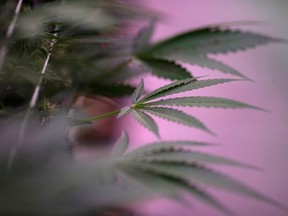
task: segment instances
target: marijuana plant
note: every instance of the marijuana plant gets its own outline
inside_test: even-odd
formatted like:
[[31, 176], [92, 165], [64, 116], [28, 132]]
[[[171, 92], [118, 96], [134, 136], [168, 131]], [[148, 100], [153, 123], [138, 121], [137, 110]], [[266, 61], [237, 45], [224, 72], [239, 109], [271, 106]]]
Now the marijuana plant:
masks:
[[[31, 1], [19, 0], [17, 4], [11, 1], [1, 2], [1, 11], [0, 90], [1, 139], [0, 154], [0, 215], [103, 215], [115, 207], [118, 215], [130, 213], [116, 208], [134, 201], [163, 195], [181, 202], [184, 191], [227, 215], [233, 215], [232, 211], [206, 191], [205, 187], [214, 187], [250, 197], [286, 210], [285, 206], [242, 183], [209, 167], [210, 164], [215, 164], [253, 169], [257, 167], [219, 156], [193, 150], [193, 147], [206, 147], [214, 144], [194, 140], [168, 141], [161, 140], [155, 116], [214, 134], [207, 126], [195, 117], [185, 113], [175, 107], [192, 107], [235, 109], [247, 108], [265, 111], [261, 108], [231, 99], [216, 97], [197, 96], [173, 97], [178, 93], [193, 93], [195, 89], [209, 88], [215, 85], [238, 81], [246, 81], [250, 79], [235, 69], [209, 56], [211, 54], [227, 53], [241, 51], [274, 42], [285, 42], [284, 40], [258, 34], [231, 29], [219, 24], [192, 30], [156, 43], [151, 42], [158, 15], [125, 0], [43, 1]], [[132, 151], [128, 151], [129, 136], [125, 131], [110, 151], [90, 161], [79, 161], [75, 159], [75, 146], [83, 144], [67, 138], [67, 131], [91, 125], [100, 120], [114, 116], [120, 118], [126, 115], [132, 115], [134, 119], [157, 136], [159, 140], [139, 147]], [[125, 105], [121, 109], [95, 116], [84, 116], [78, 113], [70, 114], [78, 97], [83, 96], [103, 95], [110, 99], [131, 96], [131, 104]], [[146, 71], [160, 78], [171, 80], [170, 84], [161, 87], [149, 93], [145, 93], [143, 77], [137, 87], [126, 83], [132, 78], [141, 78]], [[194, 77], [181, 63], [201, 66], [237, 77], [233, 79], [208, 79], [204, 77]], [[136, 36], [123, 36], [123, 32], [127, 31], [132, 27], [128, 24], [138, 22], [148, 21], [146, 26], [140, 29]], [[94, 140], [96, 144], [104, 140]]]

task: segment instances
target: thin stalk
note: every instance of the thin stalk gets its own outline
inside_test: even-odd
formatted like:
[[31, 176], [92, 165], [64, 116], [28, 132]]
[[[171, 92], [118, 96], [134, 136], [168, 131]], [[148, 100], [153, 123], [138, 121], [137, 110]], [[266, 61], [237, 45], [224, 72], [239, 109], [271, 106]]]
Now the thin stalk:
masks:
[[84, 121], [91, 122], [98, 120], [99, 120], [112, 116], [119, 114], [121, 110], [117, 110], [115, 111], [114, 111], [101, 115], [85, 119]]
[[114, 111], [97, 116], [92, 117], [84, 119], [79, 119], [70, 117], [68, 118], [70, 122], [71, 126], [76, 126], [88, 124], [92, 124], [95, 121], [107, 118], [113, 116], [118, 115], [121, 111], [122, 110], [117, 110], [115, 111]]
[[[10, 170], [18, 148], [22, 146], [24, 139], [28, 123], [28, 121], [32, 111], [35, 107], [38, 99], [41, 86], [43, 80], [43, 76], [44, 76], [47, 70], [48, 64], [51, 57], [52, 51], [55, 44], [57, 40], [56, 39], [52, 39], [49, 45], [49, 50], [47, 55], [40, 73], [40, 77], [36, 86], [34, 90], [30, 101], [29, 106], [26, 112], [23, 120], [20, 126], [17, 143], [13, 148], [10, 153], [8, 164], [8, 170]], [[57, 36], [57, 33], [55, 33], [54, 36]], [[58, 26], [54, 29], [57, 30]]]
[[[15, 29], [16, 23], [22, 6], [23, 0], [19, 0], [15, 9], [13, 18], [11, 22], [8, 27], [7, 31], [5, 35], [5, 39], [7, 40], [10, 39]], [[4, 43], [0, 51], [0, 74], [2, 71], [3, 67], [7, 52], [8, 51], [6, 43]]]
[[49, 61], [51, 57], [51, 52], [53, 47], [57, 40], [53, 39], [50, 44], [50, 50], [46, 57], [45, 61], [42, 68], [40, 75], [41, 75], [35, 88], [29, 104], [29, 106], [27, 110], [23, 121], [21, 125], [18, 139], [18, 143], [20, 143], [22, 144], [24, 137], [28, 121], [31, 112], [36, 105], [38, 99], [41, 86], [43, 80], [43, 76], [45, 75], [48, 65]]

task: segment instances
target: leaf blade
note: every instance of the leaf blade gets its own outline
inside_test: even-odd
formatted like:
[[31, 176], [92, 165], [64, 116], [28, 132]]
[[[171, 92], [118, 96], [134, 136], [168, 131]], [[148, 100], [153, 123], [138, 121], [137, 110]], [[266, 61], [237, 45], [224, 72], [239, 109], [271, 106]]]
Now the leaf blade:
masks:
[[[233, 192], [255, 199], [266, 203], [279, 208], [287, 212], [287, 208], [280, 203], [276, 201], [271, 198], [264, 195], [254, 189], [239, 181], [231, 177], [212, 170], [203, 166], [195, 165], [197, 166], [185, 166], [177, 164], [176, 165], [170, 164], [145, 164], [141, 163], [141, 166], [147, 170], [152, 170], [152, 171], [180, 178], [188, 178], [192, 180], [206, 185]], [[136, 166], [139, 164], [135, 163], [133, 164]]]
[[259, 34], [228, 29], [223, 30], [219, 27], [205, 27], [180, 34], [174, 37], [169, 38], [154, 45], [147, 49], [146, 52], [155, 56], [162, 57], [168, 56], [172, 53], [179, 52], [188, 55], [192, 55], [213, 54], [217, 54], [221, 53], [226, 54], [232, 52], [240, 51], [273, 42], [281, 42], [282, 40], [266, 36]]
[[225, 73], [225, 74], [229, 74], [240, 77], [245, 79], [250, 80], [250, 79], [235, 69], [228, 65], [227, 65], [220, 61], [209, 57], [205, 55], [187, 55], [184, 53], [179, 53], [175, 52], [168, 55], [168, 54], [164, 57], [170, 60], [176, 60], [193, 65], [196, 65], [201, 67], [219, 71]]
[[225, 157], [213, 155], [193, 150], [172, 149], [172, 150], [164, 152], [149, 153], [149, 154], [142, 153], [142, 155], [137, 155], [137, 160], [151, 162], [167, 162], [188, 163], [205, 163], [223, 165], [230, 166], [234, 166], [252, 169], [256, 170], [260, 169], [252, 165], [236, 161]]
[[245, 103], [238, 101], [230, 99], [223, 98], [217, 97], [194, 96], [193, 96], [189, 97], [174, 98], [161, 100], [148, 103], [145, 103], [145, 106], [180, 106], [197, 107], [216, 108], [220, 108], [229, 109], [227, 108], [236, 109], [242, 109], [247, 108], [265, 111], [264, 109]]
[[142, 57], [139, 56], [138, 58], [142, 63], [145, 67], [147, 67], [149, 71], [155, 75], [161, 78], [164, 78], [172, 80], [180, 80], [189, 78], [193, 77], [191, 75], [186, 69], [172, 61], [167, 60], [163, 59], [152, 58]]
[[111, 153], [111, 157], [121, 157], [126, 151], [128, 147], [129, 143], [129, 138], [126, 132], [124, 131], [123, 131], [121, 136], [114, 146]]
[[136, 53], [144, 49], [145, 47], [145, 46], [149, 45], [150, 40], [155, 29], [155, 21], [153, 20], [151, 20], [148, 25], [141, 29], [137, 35], [134, 39], [133, 44], [133, 49], [134, 53]]
[[177, 87], [185, 84], [188, 83], [195, 81], [197, 80], [194, 78], [190, 78], [186, 79], [177, 81], [174, 82], [161, 87], [157, 89], [156, 89], [143, 97], [143, 98], [139, 100], [139, 102], [143, 102], [148, 100], [152, 100], [149, 98], [152, 98], [159, 94], [172, 89], [177, 88]]
[[131, 97], [131, 101], [133, 104], [141, 97], [144, 92], [144, 82], [142, 78], [141, 80], [137, 87], [133, 93]]
[[158, 137], [159, 137], [159, 134], [158, 127], [155, 121], [148, 115], [146, 113], [136, 109], [133, 109], [132, 111], [132, 115], [135, 120], [143, 126], [149, 130], [153, 133]]
[[177, 81], [175, 82], [167, 85], [157, 89], [145, 96], [140, 100], [137, 102], [141, 103], [152, 100], [162, 97], [170, 95], [184, 92], [198, 89], [212, 86], [225, 83], [235, 81], [239, 81], [236, 79], [214, 79], [202, 80], [188, 79], [186, 80]]
[[170, 121], [182, 124], [188, 126], [197, 128], [205, 131], [211, 134], [213, 134], [204, 124], [194, 117], [183, 112], [179, 110], [169, 108], [159, 107], [141, 107], [141, 109], [147, 111], [145, 112], [151, 113], [151, 114], [164, 119]]
[[156, 169], [152, 169], [144, 164], [138, 164], [140, 163], [132, 164], [134, 163], [127, 164], [122, 168], [124, 172], [128, 173], [131, 177], [136, 179], [136, 180], [141, 182], [152, 189], [161, 193], [167, 194], [173, 197], [179, 193], [184, 191], [188, 193], [193, 197], [202, 202], [205, 203], [219, 211], [228, 215], [234, 215], [234, 213], [232, 212], [210, 194], [203, 190], [197, 185], [194, 183], [190, 183], [184, 179], [179, 176], [169, 175], [168, 172], [160, 172]]
[[172, 150], [175, 148], [180, 147], [186, 146], [193, 147], [201, 147], [212, 146], [216, 144], [211, 143], [196, 141], [162, 141], [160, 142], [156, 142], [144, 145], [137, 148], [130, 152], [126, 155], [127, 157], [130, 156], [145, 154], [149, 154], [157, 152]]

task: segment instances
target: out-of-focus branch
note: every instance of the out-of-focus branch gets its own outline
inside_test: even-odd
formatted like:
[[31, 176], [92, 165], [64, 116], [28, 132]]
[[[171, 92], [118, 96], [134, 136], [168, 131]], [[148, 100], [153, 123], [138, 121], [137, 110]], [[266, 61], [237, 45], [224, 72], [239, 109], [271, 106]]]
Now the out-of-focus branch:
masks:
[[[20, 126], [20, 130], [19, 131], [17, 144], [15, 145], [11, 151], [8, 163], [8, 170], [10, 170], [18, 148], [23, 144], [27, 127], [29, 119], [30, 116], [32, 111], [36, 105], [39, 96], [41, 85], [43, 80], [43, 76], [44, 76], [47, 70], [48, 64], [51, 57], [52, 51], [54, 46], [57, 41], [56, 39], [52, 39], [49, 45], [49, 49], [47, 55], [40, 73], [40, 77], [36, 86], [34, 90], [30, 101], [29, 106], [26, 112], [23, 120]], [[56, 38], [57, 34], [57, 33], [53, 34]], [[56, 27], [55, 30], [58, 30], [58, 27]]]
[[[5, 41], [6, 40], [10, 39], [15, 29], [16, 23], [22, 6], [23, 0], [19, 0], [15, 9], [14, 15], [12, 20], [8, 27], [5, 37]], [[8, 49], [7, 50], [7, 45], [8, 44], [4, 43], [0, 51], [0, 74], [2, 71], [3, 67], [6, 56]]]

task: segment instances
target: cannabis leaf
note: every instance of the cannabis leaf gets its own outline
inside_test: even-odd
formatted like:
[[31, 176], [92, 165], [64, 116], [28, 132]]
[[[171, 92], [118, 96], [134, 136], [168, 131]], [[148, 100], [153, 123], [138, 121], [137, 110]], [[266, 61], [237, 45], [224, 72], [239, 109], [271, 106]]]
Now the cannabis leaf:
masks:
[[195, 97], [183, 97], [179, 98], [163, 99], [158, 101], [154, 101], [149, 103], [145, 103], [146, 106], [180, 106], [197, 107], [218, 108], [223, 108], [240, 109], [247, 108], [260, 110], [264, 111], [266, 110], [245, 103], [230, 99], [223, 98], [217, 97], [205, 97], [197, 96]]
[[123, 132], [121, 137], [114, 146], [113, 150], [112, 148], [111, 156], [114, 157], [118, 157], [123, 155], [127, 149], [128, 148], [129, 138], [126, 132]]
[[[123, 107], [120, 111], [116, 111], [111, 114], [93, 117], [85, 120], [77, 119], [73, 124], [80, 124], [91, 123], [92, 121], [101, 119], [101, 118], [117, 114], [117, 119], [131, 113], [134, 119], [143, 126], [159, 137], [159, 132], [158, 127], [152, 116], [155, 116], [161, 118], [187, 126], [196, 128], [207, 132], [213, 135], [214, 133], [209, 129], [199, 120], [193, 116], [185, 113], [180, 110], [174, 108], [170, 108], [170, 106], [206, 107], [209, 108], [229, 108], [234, 109], [239, 108], [243, 109], [246, 108], [267, 111], [265, 110], [249, 104], [230, 99], [215, 97], [196, 96], [161, 99], [160, 98], [179, 93], [198, 89], [234, 81], [239, 81], [234, 79], [215, 79], [201, 80], [193, 78], [188, 78], [190, 79], [179, 80], [159, 88], [141, 97], [144, 91], [144, 82], [142, 79], [131, 97], [132, 105]], [[159, 99], [161, 100], [154, 100]]]
[[129, 181], [132, 179], [140, 185], [144, 185], [151, 189], [156, 193], [160, 193], [173, 199], [183, 192], [187, 192], [196, 199], [208, 204], [227, 215], [235, 215], [210, 194], [199, 188], [198, 184], [204, 185], [218, 189], [222, 189], [228, 192], [234, 192], [244, 196], [252, 198], [275, 206], [286, 211], [286, 207], [274, 200], [258, 192], [252, 188], [233, 178], [208, 168], [206, 164], [213, 163], [218, 164], [238, 166], [246, 168], [255, 168], [255, 167], [223, 157], [204, 153], [196, 152], [192, 150], [183, 150], [181, 146], [188, 146], [192, 147], [209, 145], [209, 143], [205, 143], [194, 141], [163, 141], [144, 145], [133, 150], [123, 155], [115, 165], [123, 176], [123, 181]]
[[166, 175], [177, 178], [188, 179], [193, 181], [191, 182], [195, 182], [222, 189], [240, 194], [275, 206], [280, 208], [284, 210], [286, 209], [283, 205], [264, 195], [263, 195], [250, 187], [228, 176], [215, 172], [200, 165], [200, 166], [196, 164], [195, 166], [191, 165], [173, 164], [144, 163], [139, 163], [135, 162], [129, 166], [135, 166], [135, 168], [141, 169], [145, 172], [151, 172]]
[[144, 82], [142, 78], [139, 84], [135, 90], [131, 98], [131, 102], [134, 103], [141, 97], [144, 92]]
[[205, 55], [187, 55], [184, 53], [174, 53], [173, 56], [167, 57], [168, 59], [173, 60], [178, 60], [191, 65], [196, 65], [201, 67], [206, 68], [213, 70], [217, 70], [222, 72], [228, 74], [240, 77], [245, 79], [250, 80], [249, 78], [242, 74], [238, 71], [230, 66], [220, 61], [213, 58], [209, 57]]
[[145, 48], [149, 43], [155, 28], [155, 20], [151, 20], [148, 25], [142, 28], [138, 33], [134, 39], [133, 44], [133, 50], [135, 53], [139, 52]]
[[171, 162], [171, 161], [179, 163], [187, 163], [189, 164], [197, 162], [203, 163], [214, 164], [232, 166], [236, 166], [246, 168], [259, 170], [257, 167], [247, 164], [242, 163], [229, 159], [223, 157], [219, 157], [207, 154], [200, 152], [189, 150], [184, 150], [180, 148], [170, 147], [170, 149], [160, 149], [163, 151], [145, 152], [147, 151], [140, 153], [142, 154], [131, 155], [131, 157], [135, 158], [139, 161], [150, 162]]
[[[179, 197], [179, 193], [183, 192], [187, 193], [196, 199], [214, 208], [227, 215], [234, 215], [234, 214], [209, 193], [205, 191], [197, 185], [186, 180], [178, 177], [172, 176], [162, 172], [157, 172], [157, 170], [152, 169], [148, 169], [144, 166], [137, 164], [133, 165], [133, 164], [128, 163], [119, 165], [119, 168], [123, 173], [129, 176], [136, 181], [146, 186], [155, 193], [159, 193], [172, 199], [175, 197]], [[127, 178], [124, 177], [125, 181]]]
[[[145, 101], [154, 99], [155, 96], [157, 98], [158, 95], [162, 96], [162, 95], [165, 96], [165, 93], [168, 93], [176, 89], [177, 89], [183, 85], [187, 85], [187, 84], [197, 80], [194, 78], [190, 78], [186, 79], [177, 81], [174, 82], [159, 88], [153, 91], [146, 95], [140, 100], [137, 102], [143, 102]], [[173, 95], [173, 92], [172, 93]], [[164, 95], [163, 94], [164, 92]]]
[[142, 111], [137, 109], [133, 109], [132, 111], [132, 115], [137, 122], [138, 122], [146, 128], [152, 132], [157, 136], [159, 136], [158, 129], [158, 127], [155, 121], [149, 115]]
[[212, 146], [216, 144], [211, 143], [196, 141], [162, 141], [160, 142], [156, 142], [144, 145], [144, 146], [139, 147], [128, 154], [125, 156], [129, 156], [128, 155], [133, 157], [139, 155], [149, 155], [156, 152], [164, 152], [173, 150], [184, 146], [199, 147]]
[[218, 79], [200, 80], [196, 80], [195, 78], [192, 78], [188, 79], [177, 81], [159, 88], [153, 91], [145, 96], [140, 100], [137, 102], [144, 102], [152, 100], [158, 98], [178, 93], [194, 90], [211, 86], [228, 82], [236, 81], [238, 80], [232, 79]]
[[208, 27], [197, 29], [166, 39], [148, 47], [142, 51], [141, 55], [158, 57], [159, 58], [173, 60], [177, 60], [192, 64], [219, 70], [223, 72], [242, 77], [242, 78], [246, 78], [246, 77], [234, 69], [226, 65], [221, 62], [207, 57], [208, 54], [226, 54], [232, 52], [241, 51], [258, 46], [274, 42], [284, 42], [284, 40], [274, 38], [255, 33], [243, 32], [239, 30], [221, 29], [221, 26], [217, 27]]
[[173, 55], [173, 53], [185, 53], [189, 55], [202, 54], [214, 54], [234, 52], [239, 51], [273, 42], [283, 42], [283, 40], [270, 37], [259, 34], [247, 32], [243, 32], [239, 30], [235, 30], [227, 29], [222, 30], [221, 27], [207, 27], [190, 31], [165, 40], [157, 43], [146, 49], [145, 52], [156, 56], [166, 56]]
[[142, 57], [138, 57], [138, 58], [143, 64], [143, 65], [147, 67], [149, 71], [150, 71], [156, 76], [172, 80], [180, 80], [190, 78], [192, 77], [190, 73], [184, 68], [173, 61], [170, 61], [162, 59]]
[[166, 120], [174, 122], [191, 127], [197, 128], [207, 132], [213, 135], [213, 133], [199, 120], [193, 116], [185, 113], [180, 110], [168, 107], [170, 106], [179, 106], [198, 107], [234, 109], [239, 108], [247, 108], [265, 111], [266, 110], [245, 103], [234, 100], [224, 98], [199, 96], [171, 98], [165, 99], [161, 99], [160, 98], [179, 93], [212, 86], [238, 80], [233, 79], [215, 79], [201, 80], [193, 78], [188, 78], [190, 79], [179, 80], [159, 88], [147, 94], [141, 98], [142, 93], [144, 90], [144, 84], [142, 79], [131, 98], [132, 105], [130, 106], [123, 107], [117, 117], [121, 117], [130, 113], [131, 112], [135, 120], [159, 137], [158, 127], [156, 123], [150, 115], [153, 115]]
[[210, 133], [213, 134], [204, 124], [194, 117], [187, 114], [179, 110], [169, 108], [159, 107], [142, 107], [141, 109], [146, 111], [151, 114], [161, 118], [165, 119], [169, 121], [175, 122], [188, 126], [194, 127], [200, 129], [201, 129]]
[[[0, 53], [0, 114], [1, 118], [0, 127], [0, 215], [85, 215], [91, 212], [104, 216], [103, 207], [120, 206], [137, 199], [150, 198], [156, 195], [164, 195], [181, 202], [182, 194], [186, 193], [228, 215], [235, 215], [208, 192], [202, 186], [225, 190], [259, 200], [287, 210], [283, 205], [235, 179], [209, 168], [209, 164], [255, 169], [259, 169], [254, 166], [217, 155], [209, 154], [193, 149], [214, 145], [210, 143], [195, 141], [157, 141], [128, 152], [129, 138], [125, 131], [107, 156], [81, 162], [73, 158], [77, 150], [74, 146], [74, 140], [67, 140], [67, 133], [71, 128], [67, 121], [75, 125], [82, 125], [117, 115], [118, 118], [131, 114], [135, 120], [159, 138], [159, 130], [154, 116], [211, 133], [205, 124], [192, 115], [183, 112], [176, 107], [193, 107], [265, 110], [249, 104], [226, 98], [202, 96], [170, 97], [180, 93], [235, 81], [235, 79], [210, 79], [204, 80], [200, 77], [194, 77], [181, 63], [186, 63], [224, 72], [247, 80], [248, 78], [235, 69], [215, 59], [210, 55], [223, 54], [244, 50], [273, 42], [285, 42], [282, 40], [262, 35], [217, 27], [205, 27], [187, 32], [157, 43], [150, 42], [155, 26], [155, 15], [133, 4], [119, 0], [107, 1], [93, 1], [89, 0], [75, 1], [42, 0], [28, 1], [18, 0], [17, 6], [13, 0], [0, 3], [0, 27], [1, 48]], [[73, 119], [70, 115], [70, 111], [80, 95], [91, 96], [101, 94], [111, 98], [131, 95], [131, 103], [119, 109], [86, 119]], [[155, 76], [176, 81], [145, 94], [143, 78], [136, 88], [127, 84], [123, 81], [142, 74], [148, 72]], [[141, 29], [134, 38], [118, 37], [119, 29], [134, 19], [152, 20], [148, 25]], [[17, 117], [30, 102], [24, 118], [18, 122]], [[6, 163], [11, 161], [11, 155], [15, 155], [12, 164]], [[57, 109], [63, 110], [58, 114]]]

